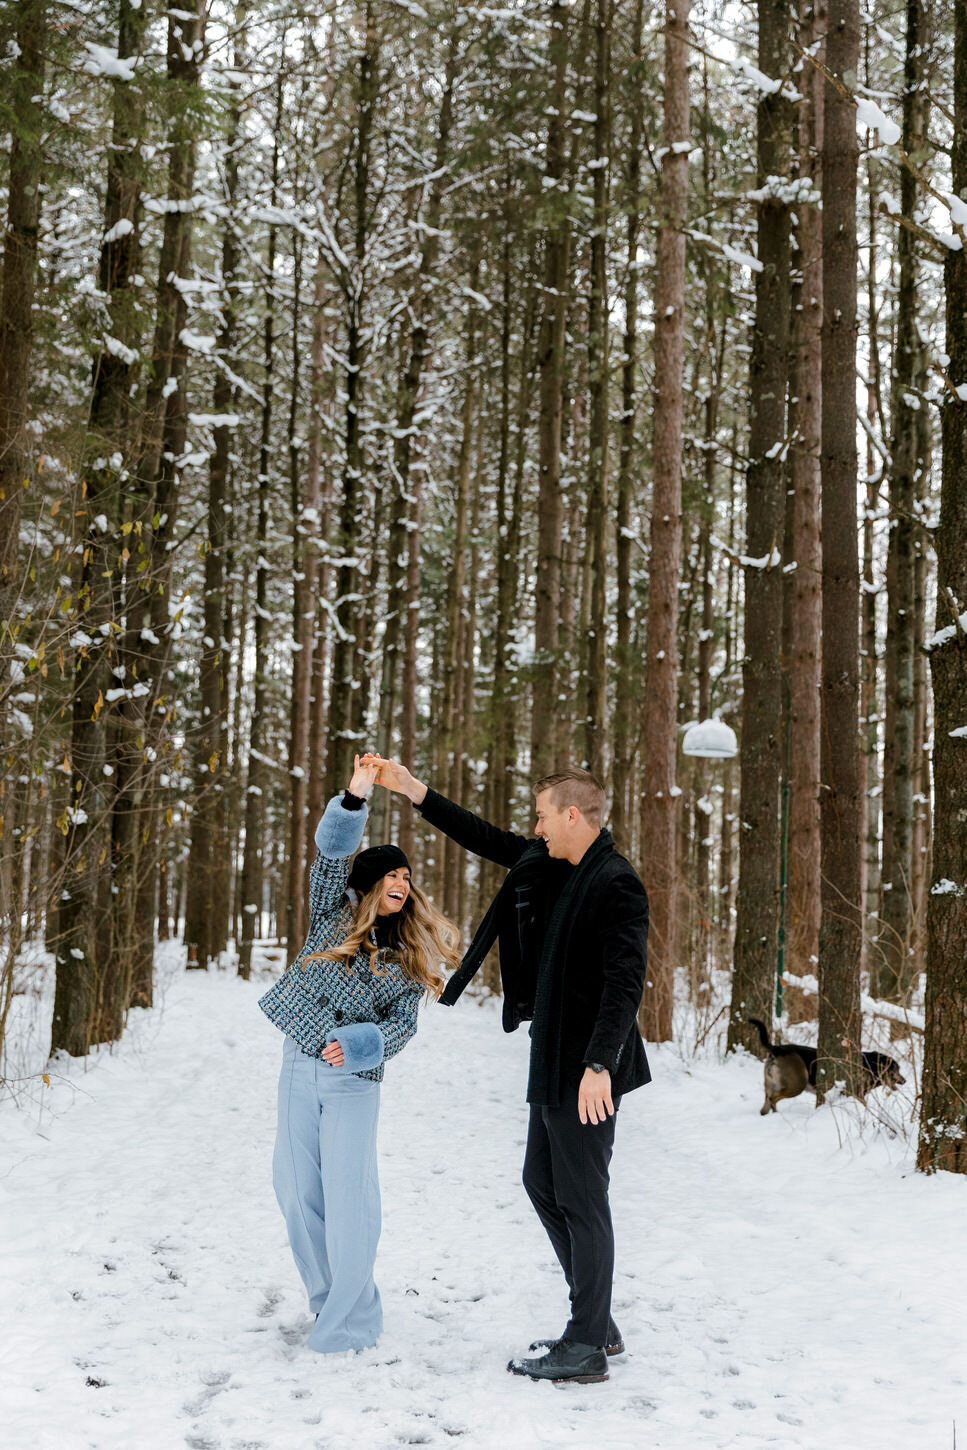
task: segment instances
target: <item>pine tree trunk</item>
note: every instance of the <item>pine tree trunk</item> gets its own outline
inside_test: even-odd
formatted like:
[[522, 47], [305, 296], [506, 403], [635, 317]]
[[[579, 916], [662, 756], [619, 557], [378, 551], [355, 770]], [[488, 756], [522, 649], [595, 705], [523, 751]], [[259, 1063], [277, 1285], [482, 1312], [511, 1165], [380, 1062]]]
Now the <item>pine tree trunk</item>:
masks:
[[[929, 643], [934, 703], [934, 820], [932, 877], [927, 910], [927, 983], [921, 1113], [917, 1166], [922, 1171], [967, 1172], [967, 809], [967, 742], [957, 734], [964, 726], [964, 703], [967, 698], [967, 446], [967, 404], [959, 391], [967, 387], [967, 256], [963, 247], [946, 251], [944, 266], [949, 387], [942, 405], [942, 477], [939, 521], [935, 533], [937, 560], [937, 633]], [[951, 179], [955, 195], [967, 193], [967, 0], [954, 0], [954, 118]]]
[[[489, 820], [509, 827], [517, 756], [518, 675], [512, 664], [510, 646], [520, 602], [520, 580], [524, 570], [522, 555], [522, 522], [527, 444], [527, 422], [535, 384], [535, 332], [537, 324], [537, 286], [530, 280], [520, 313], [520, 343], [517, 392], [513, 423], [514, 451], [511, 459], [510, 382], [511, 366], [511, 255], [509, 236], [504, 248], [501, 386], [501, 442], [497, 494], [497, 616], [494, 641], [494, 681], [492, 707], [492, 748], [488, 779], [490, 787]], [[481, 894], [483, 903], [488, 905], [500, 884], [501, 869], [484, 862], [481, 872]], [[499, 989], [499, 976], [492, 956], [485, 967], [485, 984], [492, 990]]]
[[649, 973], [638, 1018], [642, 1032], [652, 1042], [671, 1038], [674, 974], [676, 961], [675, 784], [677, 742], [678, 593], [681, 557], [681, 509], [685, 271], [685, 226], [687, 215], [689, 114], [688, 53], [689, 0], [666, 0], [664, 112], [655, 309], [655, 364], [653, 490], [650, 538], [650, 580], [646, 654], [646, 683], [642, 714], [642, 787], [641, 840], [647, 853], [642, 870], [650, 898]]
[[361, 404], [362, 370], [367, 349], [364, 272], [369, 223], [370, 159], [375, 107], [379, 83], [377, 60], [379, 39], [372, 4], [365, 5], [365, 47], [359, 60], [359, 92], [357, 133], [353, 171], [354, 211], [354, 254], [352, 279], [346, 278], [347, 327], [345, 393], [345, 449], [338, 540], [341, 558], [336, 577], [336, 630], [331, 681], [326, 773], [326, 798], [335, 794], [344, 776], [347, 761], [361, 744], [359, 652], [359, 600], [360, 572], [357, 554], [361, 549], [361, 444], [359, 411]]
[[[914, 677], [916, 621], [916, 505], [919, 458], [918, 410], [922, 407], [921, 348], [918, 330], [918, 268], [915, 231], [901, 224], [897, 231], [898, 279], [895, 352], [893, 368], [889, 546], [887, 566], [887, 609], [883, 794], [882, 896], [879, 948], [871, 980], [872, 995], [896, 1002], [907, 1001], [912, 984], [911, 951], [913, 928], [913, 820], [915, 720]], [[902, 129], [902, 147], [909, 157], [918, 155], [922, 145], [924, 97], [921, 93], [924, 33], [923, 0], [907, 0]], [[917, 178], [906, 165], [900, 168], [900, 215], [913, 223], [920, 200]]]
[[[446, 782], [445, 791], [451, 798], [459, 794], [462, 771], [459, 737], [462, 731], [461, 682], [466, 655], [465, 615], [467, 564], [467, 537], [469, 516], [473, 433], [475, 416], [477, 328], [476, 308], [471, 304], [467, 312], [464, 390], [454, 506], [454, 536], [450, 554], [445, 604], [446, 638], [443, 671], [442, 712], [440, 722], [441, 768], [439, 779]], [[443, 873], [442, 910], [451, 920], [456, 919], [459, 911], [459, 884], [463, 869], [462, 852], [455, 842], [447, 836], [443, 842]], [[470, 287], [477, 291], [479, 258], [475, 256], [471, 269]]]
[[[458, 71], [456, 41], [451, 38], [440, 110], [433, 175], [426, 200], [420, 257], [411, 310], [413, 319], [405, 363], [399, 385], [397, 418], [393, 449], [393, 499], [387, 550], [387, 597], [386, 624], [382, 644], [382, 672], [377, 736], [381, 752], [391, 756], [398, 709], [404, 636], [414, 625], [405, 612], [407, 559], [407, 519], [415, 418], [430, 344], [433, 296], [438, 258], [442, 199], [450, 161], [450, 138], [453, 116], [453, 93]], [[390, 796], [386, 797], [386, 834], [389, 838]]]
[[552, 769], [559, 752], [559, 696], [558, 637], [561, 603], [562, 504], [561, 479], [562, 398], [565, 363], [565, 334], [570, 248], [570, 232], [563, 197], [566, 174], [565, 143], [566, 82], [568, 63], [568, 4], [555, 0], [549, 7], [549, 60], [554, 75], [549, 99], [545, 202], [551, 212], [544, 233], [544, 295], [538, 350], [540, 389], [538, 510], [531, 738], [531, 774], [537, 779]]
[[859, 972], [862, 947], [861, 898], [862, 824], [859, 731], [859, 573], [857, 551], [857, 466], [855, 393], [857, 318], [857, 273], [856, 196], [858, 156], [855, 109], [851, 97], [840, 90], [858, 71], [860, 22], [858, 0], [830, 0], [824, 104], [823, 203], [822, 496], [823, 596], [822, 736], [822, 916], [819, 957], [819, 1025], [817, 1091], [820, 1102], [835, 1082], [842, 1081], [849, 1092], [859, 1091], [861, 1022]]
[[[877, 915], [880, 899], [879, 885], [880, 881], [880, 762], [879, 739], [877, 623], [877, 592], [875, 582], [875, 555], [873, 517], [875, 506], [875, 486], [870, 480], [874, 472], [869, 449], [867, 456], [866, 508], [863, 523], [863, 557], [861, 613], [861, 672], [860, 705], [862, 792], [862, 835], [863, 839], [862, 894], [863, 955], [861, 961], [861, 972], [872, 972], [876, 957]], [[866, 420], [872, 424], [873, 400], [870, 388]]]
[[[306, 883], [310, 840], [315, 824], [309, 816], [309, 787], [311, 769], [313, 652], [316, 629], [316, 585], [319, 557], [317, 542], [320, 518], [321, 486], [318, 447], [310, 441], [303, 490], [301, 466], [295, 441], [300, 384], [298, 315], [301, 253], [295, 271], [293, 307], [289, 439], [291, 504], [293, 516], [293, 659], [290, 716], [288, 841], [285, 862], [285, 935], [290, 957], [303, 941], [306, 927]], [[322, 301], [325, 294], [321, 272], [316, 272], [310, 369], [310, 388], [315, 387], [323, 364], [323, 335]]]
[[[747, 473], [746, 555], [755, 562], [746, 567], [744, 579], [744, 648], [740, 759], [740, 852], [734, 963], [728, 1045], [759, 1052], [758, 1037], [748, 1018], [772, 1021], [778, 944], [778, 897], [781, 839], [779, 811], [783, 756], [781, 650], [783, 579], [780, 564], [784, 529], [785, 483], [781, 456], [786, 436], [786, 404], [790, 303], [790, 221], [788, 204], [772, 193], [768, 178], [787, 174], [791, 141], [791, 108], [780, 90], [760, 98], [757, 119], [758, 187], [767, 193], [757, 204], [758, 269], [755, 275], [755, 317], [750, 375], [750, 461]], [[784, 78], [790, 61], [789, 19], [786, 4], [759, 0], [759, 69], [771, 78]]]
[[169, 745], [167, 709], [157, 710], [164, 693], [170, 646], [168, 605], [172, 558], [168, 545], [175, 531], [177, 496], [174, 460], [185, 450], [176, 444], [186, 425], [184, 382], [188, 351], [182, 336], [188, 311], [182, 284], [189, 274], [193, 213], [187, 205], [194, 188], [199, 70], [204, 41], [204, 12], [173, 9], [168, 15], [165, 99], [169, 132], [167, 202], [158, 265], [157, 299], [150, 368], [136, 457], [128, 486], [132, 516], [122, 527], [132, 545], [123, 580], [125, 627], [122, 649], [125, 691], [111, 723], [116, 791], [112, 818], [113, 845], [110, 899], [113, 939], [109, 999], [104, 1002], [104, 1041], [113, 1035], [112, 1023], [130, 1002], [150, 1005], [157, 870], [157, 774]]
[[[401, 724], [400, 729], [400, 755], [404, 762], [416, 761], [417, 739], [417, 692], [419, 681], [416, 619], [420, 600], [420, 565], [424, 470], [422, 465], [413, 469], [408, 537], [406, 619], [415, 622], [405, 630], [403, 660]], [[398, 844], [412, 861], [415, 849], [414, 812], [404, 808], [400, 817]]]
[[47, 19], [47, 0], [20, 0], [15, 9], [16, 40], [11, 35], [6, 42], [12, 58], [5, 82], [5, 108], [10, 115], [11, 144], [0, 298], [0, 693], [4, 691], [18, 627], [14, 615], [24, 580], [20, 565], [20, 522], [24, 489], [31, 472], [27, 432], [29, 379], [33, 336], [33, 303], [36, 287], [42, 168], [43, 100]]
[[[141, 340], [134, 278], [139, 270], [140, 161], [136, 149], [144, 103], [128, 82], [114, 82], [112, 140], [109, 152], [105, 208], [105, 236], [99, 259], [99, 289], [109, 297], [110, 334], [121, 346], [101, 353], [94, 362], [85, 464], [86, 539], [77, 574], [78, 626], [92, 643], [78, 648], [75, 661], [71, 743], [73, 777], [66, 840], [68, 875], [60, 905], [53, 1047], [81, 1053], [104, 1032], [108, 1040], [120, 1036], [128, 1000], [124, 946], [111, 938], [112, 912], [106, 904], [111, 873], [111, 816], [114, 788], [105, 771], [109, 750], [110, 706], [106, 705], [107, 692], [118, 683], [112, 672], [120, 662], [111, 625], [118, 613], [114, 582], [119, 552], [123, 560], [131, 551], [117, 533], [121, 522], [120, 469], [116, 461], [129, 454], [131, 360]], [[117, 55], [124, 60], [139, 53], [144, 29], [143, 13], [120, 0]], [[105, 1022], [105, 992], [111, 998], [110, 1020]], [[115, 979], [109, 992], [106, 979], [109, 973]], [[107, 519], [107, 530], [93, 520]]]
[[628, 854], [632, 849], [633, 816], [632, 785], [636, 750], [635, 705], [640, 687], [637, 654], [632, 645], [633, 608], [632, 593], [632, 503], [637, 477], [635, 453], [638, 351], [638, 245], [641, 226], [641, 151], [643, 127], [643, 91], [639, 75], [642, 58], [643, 0], [636, 0], [632, 29], [631, 49], [632, 61], [629, 74], [630, 113], [625, 186], [627, 275], [625, 285], [622, 372], [622, 407], [619, 434], [619, 459], [616, 486], [616, 541], [615, 562], [616, 584], [615, 706], [612, 737], [613, 773], [611, 828], [619, 849]]
[[[330, 419], [335, 400], [330, 396], [333, 380], [331, 371], [325, 364], [325, 349], [329, 324], [324, 306], [327, 293], [325, 262], [320, 254], [316, 268], [310, 397], [310, 423], [307, 460], [308, 492], [320, 498], [318, 532], [321, 541], [329, 538], [332, 504], [332, 481], [329, 467], [323, 472], [323, 437], [324, 419]], [[321, 549], [314, 574], [316, 608], [313, 639], [310, 730], [308, 746], [309, 762], [309, 780], [307, 796], [308, 832], [312, 837], [324, 807], [325, 738], [328, 721], [327, 671], [329, 662], [329, 613], [322, 603], [328, 600], [331, 570], [328, 549]], [[304, 904], [300, 935], [305, 933], [307, 912]], [[314, 853], [310, 847], [307, 854], [311, 858]], [[309, 883], [303, 882], [305, 894]]]
[[587, 495], [587, 561], [591, 572], [584, 755], [590, 770], [603, 785], [606, 771], [608, 661], [607, 657], [608, 457], [608, 305], [606, 264], [611, 133], [611, 0], [597, 0], [595, 21], [594, 142], [593, 218], [590, 248], [590, 278], [588, 326], [589, 413]]
[[[822, 213], [817, 203], [802, 199], [796, 203], [799, 278], [793, 286], [791, 328], [789, 493], [787, 497], [787, 562], [797, 565], [786, 577], [784, 605], [788, 689], [790, 781], [788, 829], [788, 880], [786, 902], [786, 969], [796, 976], [815, 975], [818, 961], [820, 918], [820, 699], [822, 595], [821, 579], [820, 494], [822, 304]], [[814, 64], [805, 62], [796, 83], [803, 96], [798, 108], [799, 142], [799, 177], [809, 180], [811, 193], [817, 197], [821, 184], [821, 156], [823, 141], [823, 76], [826, 24], [826, 4], [801, 0], [798, 45], [807, 53], [819, 42]], [[815, 999], [788, 985], [783, 998], [791, 1024], [815, 1016]]]
[[[266, 308], [263, 329], [263, 385], [259, 458], [254, 613], [254, 688], [249, 739], [249, 753], [244, 818], [244, 852], [241, 880], [242, 937], [238, 945], [238, 974], [247, 980], [250, 975], [254, 940], [260, 935], [265, 892], [264, 797], [268, 782], [265, 754], [268, 694], [267, 623], [267, 551], [273, 398], [275, 385], [275, 306], [277, 229], [274, 223], [269, 227], [266, 269]], [[271, 206], [276, 205], [279, 172], [283, 85], [280, 75], [276, 92], [276, 121], [272, 159]]]
[[[227, 688], [231, 640], [223, 628], [226, 605], [225, 557], [230, 454], [234, 426], [230, 422], [236, 402], [236, 383], [224, 367], [217, 372], [212, 395], [213, 415], [225, 421], [214, 424], [214, 447], [209, 462], [209, 487], [205, 560], [204, 634], [199, 669], [201, 716], [194, 762], [194, 807], [191, 823], [184, 934], [188, 967], [202, 969], [223, 950], [228, 938], [228, 894], [225, 888], [229, 847], [226, 791], [229, 782]], [[233, 359], [237, 343], [238, 272], [240, 255], [235, 209], [238, 186], [237, 138], [241, 121], [237, 90], [230, 109], [225, 149], [225, 217], [221, 255], [222, 307], [218, 343], [219, 357]], [[236, 22], [240, 24], [244, 7], [237, 6]], [[240, 45], [236, 42], [234, 62], [239, 63]]]

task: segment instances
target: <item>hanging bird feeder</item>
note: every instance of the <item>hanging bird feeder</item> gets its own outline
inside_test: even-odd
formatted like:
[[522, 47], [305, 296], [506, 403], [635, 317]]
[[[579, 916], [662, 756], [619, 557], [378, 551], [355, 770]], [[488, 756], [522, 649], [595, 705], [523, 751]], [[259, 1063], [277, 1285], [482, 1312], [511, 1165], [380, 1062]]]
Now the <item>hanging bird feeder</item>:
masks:
[[689, 726], [683, 738], [682, 750], [685, 755], [709, 759], [727, 759], [736, 756], [738, 752], [736, 733], [720, 719], [707, 719]]

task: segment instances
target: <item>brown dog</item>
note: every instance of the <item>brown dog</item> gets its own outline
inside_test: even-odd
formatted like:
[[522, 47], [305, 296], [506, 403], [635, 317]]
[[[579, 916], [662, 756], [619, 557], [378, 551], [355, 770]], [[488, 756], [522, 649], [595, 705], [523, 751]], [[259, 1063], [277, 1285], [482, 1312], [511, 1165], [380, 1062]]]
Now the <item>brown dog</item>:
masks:
[[[816, 1092], [815, 1080], [817, 1053], [815, 1047], [799, 1044], [773, 1044], [769, 1039], [765, 1024], [758, 1019], [749, 1018], [750, 1025], [756, 1026], [762, 1044], [769, 1054], [764, 1063], [765, 1102], [759, 1114], [764, 1115], [776, 1110], [778, 1100], [797, 1096], [805, 1089]], [[879, 1085], [891, 1090], [906, 1082], [897, 1061], [887, 1054], [874, 1051], [863, 1051], [864, 1093]]]

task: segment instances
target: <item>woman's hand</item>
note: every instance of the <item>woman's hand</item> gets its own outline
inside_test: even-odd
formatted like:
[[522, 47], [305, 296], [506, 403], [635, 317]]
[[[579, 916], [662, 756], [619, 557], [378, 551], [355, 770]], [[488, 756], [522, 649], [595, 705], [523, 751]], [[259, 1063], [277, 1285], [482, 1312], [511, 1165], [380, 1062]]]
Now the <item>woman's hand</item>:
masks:
[[418, 806], [426, 796], [427, 786], [417, 780], [405, 766], [395, 761], [371, 754], [366, 754], [362, 759], [362, 765], [373, 764], [377, 769], [376, 779], [378, 783], [392, 792], [404, 795]]
[[334, 1040], [327, 1044], [321, 1054], [322, 1058], [331, 1065], [336, 1066], [343, 1066], [345, 1061], [343, 1050], [338, 1040]]
[[380, 763], [378, 757], [366, 756], [362, 761], [357, 753], [354, 762], [354, 772], [348, 788], [351, 794], [361, 799], [366, 799], [371, 792], [379, 774]]

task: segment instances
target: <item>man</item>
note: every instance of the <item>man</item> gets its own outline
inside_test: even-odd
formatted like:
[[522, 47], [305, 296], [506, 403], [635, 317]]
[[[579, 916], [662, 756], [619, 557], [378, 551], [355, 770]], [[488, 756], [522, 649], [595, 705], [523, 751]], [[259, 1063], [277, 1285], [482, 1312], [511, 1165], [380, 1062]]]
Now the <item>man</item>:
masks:
[[499, 941], [505, 1031], [532, 1020], [528, 1094], [530, 1118], [522, 1181], [563, 1268], [570, 1292], [571, 1317], [560, 1339], [535, 1341], [530, 1349], [547, 1348], [544, 1356], [511, 1360], [509, 1371], [534, 1378], [585, 1383], [608, 1379], [607, 1357], [624, 1351], [621, 1335], [610, 1315], [614, 1244], [608, 1192], [616, 1110], [623, 1094], [651, 1080], [636, 1015], [645, 979], [649, 903], [641, 880], [601, 825], [605, 791], [588, 771], [569, 768], [535, 783], [537, 824], [534, 840], [498, 828], [433, 791], [397, 762], [383, 761], [378, 782], [408, 797], [426, 820], [471, 852], [511, 869], [440, 1001], [453, 1005], [495, 943]]

